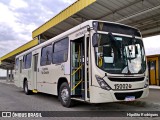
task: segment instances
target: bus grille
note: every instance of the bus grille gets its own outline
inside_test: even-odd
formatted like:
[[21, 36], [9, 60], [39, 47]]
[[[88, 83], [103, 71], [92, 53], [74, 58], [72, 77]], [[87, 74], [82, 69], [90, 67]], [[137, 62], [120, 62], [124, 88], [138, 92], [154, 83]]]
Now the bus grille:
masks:
[[117, 100], [123, 100], [128, 96], [135, 96], [135, 99], [140, 98], [142, 95], [143, 91], [138, 91], [138, 92], [124, 93], [114, 93]]
[[144, 80], [144, 77], [141, 77], [137, 78], [107, 78], [110, 80], [116, 82], [129, 82], [142, 81]]

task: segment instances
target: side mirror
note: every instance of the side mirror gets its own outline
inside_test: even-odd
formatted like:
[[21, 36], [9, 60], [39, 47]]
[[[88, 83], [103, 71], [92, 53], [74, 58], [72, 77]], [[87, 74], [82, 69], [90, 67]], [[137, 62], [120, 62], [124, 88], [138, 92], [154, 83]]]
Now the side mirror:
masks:
[[93, 46], [96, 47], [98, 46], [98, 36], [95, 34], [93, 37]]

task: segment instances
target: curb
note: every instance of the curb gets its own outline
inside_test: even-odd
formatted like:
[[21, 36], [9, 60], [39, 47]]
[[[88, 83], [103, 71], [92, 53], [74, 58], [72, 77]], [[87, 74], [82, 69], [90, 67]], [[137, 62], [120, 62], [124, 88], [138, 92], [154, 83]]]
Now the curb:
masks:
[[160, 105], [159, 103], [155, 103], [143, 101], [138, 101], [134, 100], [136, 101], [132, 101], [126, 102], [128, 101], [124, 101], [120, 104], [126, 105], [135, 106], [141, 107], [148, 106], [154, 106], [156, 109], [158, 107], [159, 109]]
[[150, 85], [149, 88], [152, 89], [160, 89], [160, 86], [156, 86]]

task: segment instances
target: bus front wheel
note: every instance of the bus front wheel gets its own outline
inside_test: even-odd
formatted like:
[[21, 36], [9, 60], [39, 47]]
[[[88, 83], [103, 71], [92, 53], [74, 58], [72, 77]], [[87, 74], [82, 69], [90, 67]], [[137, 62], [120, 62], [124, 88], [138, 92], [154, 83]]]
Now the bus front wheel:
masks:
[[68, 107], [68, 108], [72, 106], [73, 105], [73, 101], [71, 99], [70, 91], [68, 83], [65, 82], [61, 84], [59, 92], [59, 98], [61, 103], [64, 107]]

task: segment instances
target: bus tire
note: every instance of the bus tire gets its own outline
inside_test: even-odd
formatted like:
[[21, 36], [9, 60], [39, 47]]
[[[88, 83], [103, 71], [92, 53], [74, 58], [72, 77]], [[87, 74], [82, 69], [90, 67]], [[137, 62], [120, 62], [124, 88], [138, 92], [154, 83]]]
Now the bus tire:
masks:
[[73, 100], [71, 100], [70, 90], [69, 87], [68, 83], [65, 82], [61, 84], [59, 92], [59, 97], [60, 101], [63, 106], [68, 108], [73, 106]]
[[23, 87], [25, 88], [23, 88], [26, 95], [27, 95], [31, 94], [31, 90], [28, 89], [28, 84], [27, 80], [25, 81], [24, 82], [24, 86]]

